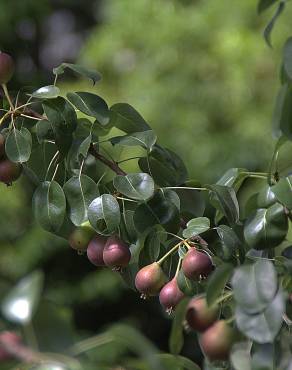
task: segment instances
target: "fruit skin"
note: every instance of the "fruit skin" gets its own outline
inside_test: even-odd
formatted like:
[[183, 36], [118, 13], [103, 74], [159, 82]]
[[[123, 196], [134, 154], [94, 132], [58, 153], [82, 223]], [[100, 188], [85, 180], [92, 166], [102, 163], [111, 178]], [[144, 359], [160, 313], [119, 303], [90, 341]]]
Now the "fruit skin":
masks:
[[138, 291], [142, 293], [143, 298], [146, 298], [148, 296], [153, 296], [157, 295], [166, 282], [167, 280], [166, 276], [160, 266], [156, 261], [151, 264], [146, 266], [139, 270], [135, 278], [135, 285]]
[[185, 275], [187, 277], [190, 279], [197, 280], [201, 278], [202, 277], [206, 277], [212, 272], [213, 268], [212, 262], [210, 258], [206, 253], [198, 251], [194, 248], [191, 248], [187, 253], [184, 258], [182, 262], [182, 268]]
[[166, 310], [166, 312], [171, 313], [182, 299], [185, 297], [184, 293], [180, 290], [178, 286], [176, 277], [175, 277], [165, 285], [164, 286], [161, 290], [159, 296], [159, 300], [161, 304]]
[[[21, 343], [21, 338], [16, 333], [7, 331], [5, 331], [0, 333], [0, 341], [3, 341], [11, 346], [16, 345]], [[4, 348], [1, 347], [1, 344], [0, 347], [0, 362], [8, 360], [12, 357], [9, 353], [6, 352]]]
[[3, 135], [1, 133], [0, 136], [0, 159], [2, 159], [5, 155], [5, 139]]
[[85, 224], [78, 227], [72, 232], [69, 238], [69, 243], [72, 248], [78, 251], [86, 251], [87, 247], [95, 233], [94, 229], [89, 225]]
[[105, 263], [103, 259], [103, 253], [107, 239], [105, 236], [100, 235], [96, 235], [90, 242], [87, 248], [87, 256], [90, 262], [96, 266], [105, 266]]
[[116, 270], [118, 270], [128, 265], [131, 258], [131, 253], [128, 245], [124, 242], [118, 237], [117, 236], [113, 236], [109, 238], [108, 239], [104, 248], [103, 254], [103, 258], [104, 262], [107, 266], [111, 267]]
[[186, 319], [189, 326], [193, 329], [199, 332], [202, 332], [209, 328], [217, 320], [219, 313], [219, 307], [216, 305], [208, 306], [205, 297], [194, 297], [189, 303], [187, 307], [186, 314]]
[[0, 51], [0, 84], [5, 84], [10, 80], [13, 75], [14, 71], [14, 62], [11, 56], [5, 53]]
[[219, 320], [206, 330], [200, 337], [199, 342], [202, 350], [205, 355], [211, 361], [220, 361], [228, 360], [231, 349], [233, 344], [235, 340], [235, 333], [233, 329], [223, 320]]
[[22, 172], [22, 166], [18, 163], [11, 162], [11, 161], [7, 159], [0, 162], [0, 181], [8, 185], [17, 180], [20, 176]]

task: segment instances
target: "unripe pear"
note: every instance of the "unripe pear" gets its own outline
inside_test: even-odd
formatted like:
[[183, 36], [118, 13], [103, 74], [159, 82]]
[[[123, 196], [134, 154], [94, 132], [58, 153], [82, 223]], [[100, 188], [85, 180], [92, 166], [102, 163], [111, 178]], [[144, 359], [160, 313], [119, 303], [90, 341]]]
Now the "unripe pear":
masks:
[[90, 242], [87, 249], [87, 256], [90, 262], [96, 266], [105, 266], [105, 263], [103, 259], [103, 253], [107, 239], [105, 236], [99, 235], [95, 235], [93, 239]]
[[10, 80], [13, 75], [14, 71], [14, 62], [11, 56], [5, 53], [0, 51], [0, 85], [5, 84]]
[[217, 320], [219, 313], [219, 307], [216, 305], [208, 306], [206, 299], [203, 297], [196, 297], [191, 299], [187, 306], [186, 315], [186, 319], [189, 326], [193, 329], [199, 332], [203, 332], [209, 327]]
[[77, 227], [76, 228], [71, 234], [69, 238], [69, 243], [72, 248], [76, 250], [81, 252], [86, 251], [87, 248], [92, 238], [95, 233], [94, 229], [87, 223]]
[[165, 285], [164, 286], [161, 290], [159, 295], [159, 299], [161, 304], [166, 310], [166, 312], [170, 313], [175, 309], [178, 304], [184, 297], [184, 293], [180, 290], [178, 286], [176, 277], [175, 277]]
[[201, 278], [205, 278], [212, 272], [213, 268], [212, 262], [210, 258], [206, 253], [198, 251], [194, 248], [191, 248], [187, 253], [183, 259], [182, 264], [182, 269], [186, 277], [193, 280], [197, 280]]
[[[0, 343], [3, 342], [9, 346], [14, 346], [21, 343], [21, 339], [20, 336], [13, 332], [7, 331], [5, 331], [0, 333]], [[11, 355], [0, 345], [0, 362], [3, 361], [9, 360], [11, 357]]]
[[15, 181], [20, 177], [22, 170], [22, 166], [18, 163], [11, 162], [11, 161], [7, 159], [0, 162], [0, 181], [8, 185]]
[[121, 268], [125, 267], [129, 264], [131, 257], [131, 253], [128, 244], [122, 241], [119, 237], [115, 236], [110, 236], [112, 237], [109, 237], [104, 248], [103, 253], [103, 258], [104, 262], [107, 266], [111, 267], [115, 270], [120, 270]]
[[201, 348], [203, 352], [207, 357], [211, 361], [220, 361], [228, 360], [231, 349], [233, 344], [235, 340], [235, 333], [233, 329], [223, 320], [219, 320], [210, 327], [201, 335], [199, 340]]
[[142, 298], [146, 298], [148, 296], [153, 296], [157, 295], [167, 280], [166, 276], [163, 271], [161, 267], [156, 261], [151, 264], [146, 266], [139, 270], [135, 278], [135, 285], [138, 291], [142, 293]]
[[2, 159], [4, 157], [5, 153], [5, 140], [3, 135], [1, 133], [0, 135], [0, 159]]

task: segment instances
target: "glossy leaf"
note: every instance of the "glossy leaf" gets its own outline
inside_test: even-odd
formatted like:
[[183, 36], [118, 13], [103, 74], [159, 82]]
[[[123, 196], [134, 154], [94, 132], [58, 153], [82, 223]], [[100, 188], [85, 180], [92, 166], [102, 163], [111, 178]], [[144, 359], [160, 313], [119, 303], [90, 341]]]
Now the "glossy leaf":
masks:
[[40, 88], [32, 93], [31, 95], [33, 98], [46, 99], [50, 99], [58, 97], [60, 94], [60, 89], [56, 86], [52, 85], [48, 85]]
[[230, 187], [214, 184], [216, 185], [207, 185], [207, 187], [215, 193], [217, 199], [218, 199], [220, 211], [223, 213], [231, 225], [232, 224], [237, 223], [239, 220], [239, 206], [234, 189]]
[[198, 283], [195, 281], [188, 279], [184, 274], [182, 270], [180, 270], [178, 275], [177, 277], [177, 281], [179, 289], [187, 296], [193, 297], [192, 296], [198, 293]]
[[280, 289], [273, 300], [264, 310], [259, 313], [250, 315], [239, 306], [237, 306], [236, 311], [236, 323], [240, 331], [246, 335], [250, 339], [258, 343], [269, 343], [273, 342], [279, 331], [282, 325], [282, 316], [285, 311], [285, 306], [284, 301], [283, 294]]
[[242, 252], [243, 248], [242, 244], [235, 231], [228, 226], [226, 225], [221, 225], [217, 227], [216, 226], [216, 231], [221, 241], [222, 245], [222, 246], [230, 256], [235, 255], [240, 256]]
[[77, 156], [83, 158], [83, 159], [87, 158], [88, 154], [88, 153], [92, 139], [91, 134], [90, 134], [81, 142], [79, 147], [78, 150]]
[[57, 67], [53, 69], [53, 73], [58, 76], [59, 75], [63, 74], [66, 68], [67, 68], [82, 76], [92, 80], [94, 84], [100, 80], [101, 79], [101, 75], [96, 71], [91, 69], [86, 68], [83, 66], [76, 64], [67, 63], [63, 63]]
[[155, 185], [153, 179], [146, 173], [132, 173], [134, 174], [129, 174], [125, 176], [116, 176], [113, 181], [113, 184], [117, 191], [125, 195], [130, 198], [140, 200], [146, 200], [153, 196], [154, 192], [154, 187]]
[[92, 117], [96, 118], [98, 122], [102, 125], [107, 125], [109, 122], [110, 116], [108, 107], [106, 102], [100, 97], [98, 95], [86, 92], [78, 92], [74, 93], [68, 93], [67, 96], [68, 100], [78, 109], [85, 114]]
[[63, 190], [59, 184], [55, 181], [46, 181], [41, 183], [35, 191], [32, 202], [34, 215], [37, 221], [44, 229], [48, 231], [55, 232], [59, 230], [63, 222], [66, 210], [66, 201], [65, 196]]
[[169, 348], [171, 353], [175, 355], [177, 355], [181, 352], [184, 342], [183, 323], [185, 319], [186, 309], [189, 299], [183, 299], [176, 308], [175, 312], [174, 313], [174, 318], [169, 339]]
[[142, 267], [152, 263], [152, 262], [157, 260], [160, 254], [160, 249], [161, 241], [163, 237], [163, 234], [158, 232], [161, 231], [159, 226], [157, 227], [156, 227], [152, 230], [150, 232], [146, 237], [144, 243], [143, 248], [140, 253], [139, 258], [139, 266]]
[[238, 191], [243, 182], [248, 176], [248, 172], [246, 169], [242, 168], [231, 168], [218, 180], [216, 184], [224, 186], [233, 187], [236, 192]]
[[216, 300], [222, 293], [233, 271], [233, 266], [230, 264], [224, 263], [216, 268], [209, 278], [208, 277], [206, 296], [208, 304], [208, 305], [212, 305]]
[[232, 285], [234, 293], [234, 297], [239, 308], [250, 314], [254, 314], [263, 310], [270, 305], [276, 294], [277, 290], [277, 277], [275, 269], [273, 265], [269, 260], [263, 259], [259, 259], [256, 263], [242, 266], [236, 269], [232, 279]]
[[32, 148], [32, 140], [30, 132], [25, 128], [20, 129], [22, 130], [13, 129], [8, 135], [5, 142], [5, 151], [8, 158], [13, 162], [19, 163], [23, 163], [28, 161], [30, 157]]
[[114, 113], [113, 118], [113, 122], [114, 126], [123, 131], [127, 133], [134, 133], [138, 132], [151, 130], [150, 126], [146, 122], [143, 118], [133, 107], [128, 104], [124, 103], [118, 103], [111, 106], [110, 110]]
[[261, 250], [275, 247], [281, 243], [285, 239], [288, 229], [288, 219], [285, 213], [283, 206], [277, 203], [266, 209], [259, 209], [249, 217], [245, 223], [244, 230], [244, 236], [246, 241], [250, 248], [259, 249]]
[[[180, 209], [182, 214], [187, 216], [188, 218], [191, 217], [198, 217], [202, 216], [205, 210], [205, 200], [203, 195], [202, 192], [194, 190], [181, 189], [177, 189], [174, 191], [178, 194], [180, 201]], [[186, 184], [188, 186], [193, 184]]]
[[154, 197], [149, 200], [145, 203], [141, 204], [136, 208], [134, 216], [134, 221], [136, 229], [141, 233], [147, 229], [155, 225], [161, 224], [167, 231], [176, 232], [178, 231], [180, 225], [180, 221], [179, 212], [176, 206], [164, 196], [161, 192], [157, 192]]
[[71, 133], [75, 130], [77, 123], [77, 116], [75, 111], [71, 104], [69, 104], [62, 96], [57, 98], [48, 100], [43, 103], [43, 108], [46, 115], [51, 124], [54, 131], [57, 132], [59, 129], [63, 133]]
[[41, 271], [36, 271], [22, 279], [17, 283], [3, 300], [1, 306], [1, 310], [6, 319], [14, 323], [21, 324], [25, 325], [26, 323], [30, 322], [34, 313], [37, 308], [40, 298], [43, 286], [43, 275]]
[[68, 202], [69, 208], [69, 215], [71, 220], [76, 226], [80, 225], [88, 219], [88, 208], [92, 201], [99, 196], [98, 188], [95, 182], [89, 177], [85, 175], [81, 175], [79, 176], [75, 176], [71, 178], [65, 183], [64, 187], [64, 191]]
[[149, 151], [151, 151], [157, 139], [157, 137], [153, 130], [148, 130], [146, 131], [138, 132], [123, 136], [119, 136], [111, 138], [110, 140], [113, 145], [120, 144], [118, 145], [125, 146], [140, 146]]
[[273, 191], [273, 187], [270, 187], [267, 183], [258, 194], [257, 197], [257, 207], [260, 208], [267, 208], [271, 206], [277, 202], [277, 200], [274, 192]]
[[116, 199], [112, 195], [108, 194], [104, 194], [92, 201], [90, 205], [89, 204], [88, 215], [89, 221], [93, 228], [98, 232], [105, 235], [109, 235], [116, 231], [120, 223], [121, 216], [120, 213], [120, 208], [118, 203]]
[[45, 140], [52, 139], [50, 140], [54, 139], [53, 133], [54, 135], [53, 129], [51, 123], [47, 120], [44, 119], [37, 122], [36, 127], [36, 133], [39, 143], [41, 143]]
[[187, 223], [187, 227], [184, 231], [183, 229], [183, 237], [186, 238], [190, 238], [194, 236], [198, 235], [210, 229], [210, 221], [208, 218], [204, 217], [199, 217], [197, 218], [192, 219]]
[[292, 176], [288, 176], [288, 177], [280, 179], [280, 181], [275, 184], [271, 189], [278, 201], [284, 205], [289, 209], [291, 210], [292, 208]]

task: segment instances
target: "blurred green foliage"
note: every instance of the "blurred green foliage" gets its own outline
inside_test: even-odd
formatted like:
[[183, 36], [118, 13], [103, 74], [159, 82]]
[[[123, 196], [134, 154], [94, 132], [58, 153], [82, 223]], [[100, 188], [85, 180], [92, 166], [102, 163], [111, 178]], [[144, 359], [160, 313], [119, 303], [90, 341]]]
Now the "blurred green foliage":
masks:
[[[228, 167], [247, 167], [251, 170], [266, 169], [273, 145], [270, 124], [274, 99], [278, 84], [276, 76], [279, 68], [279, 51], [290, 27], [289, 10], [283, 15], [273, 35], [275, 50], [268, 49], [261, 36], [262, 30], [272, 13], [268, 12], [260, 17], [256, 13], [256, 1], [204, 0], [120, 0], [86, 1], [86, 12], [80, 14], [80, 1], [10, 1], [0, 0], [0, 47], [19, 57], [18, 73], [13, 84], [16, 89], [21, 82], [44, 85], [52, 82], [40, 61], [40, 48], [46, 37], [42, 26], [56, 8], [72, 10], [80, 17], [79, 32], [84, 32], [88, 18], [92, 27], [96, 22], [88, 14], [100, 21], [89, 31], [78, 61], [103, 73], [103, 81], [93, 89], [112, 103], [123, 101], [135, 106], [156, 131], [161, 142], [182, 156], [192, 177], [205, 181], [215, 181]], [[141, 305], [137, 294], [126, 289], [118, 276], [108, 271], [92, 267], [84, 256], [78, 256], [64, 240], [51, 236], [38, 228], [31, 217], [31, 185], [24, 179], [12, 188], [0, 187], [0, 297], [4, 295], [19, 278], [38, 268], [46, 272], [42, 306], [35, 319], [36, 330], [42, 333], [41, 349], [56, 350], [54, 328], [65, 326], [76, 329], [74, 336], [82, 338], [99, 333], [112, 322], [123, 320], [137, 327], [161, 349], [167, 351], [167, 341], [171, 323], [154, 299]], [[94, 363], [97, 357], [106, 366], [113, 366], [124, 361], [128, 352], [121, 346], [116, 345], [89, 353], [88, 358]], [[36, 23], [35, 33], [31, 40], [19, 41], [19, 22], [30, 19]], [[183, 353], [192, 358], [200, 359], [194, 337], [186, 343]], [[64, 80], [64, 87], [71, 91], [83, 88], [83, 82]], [[33, 58], [33, 69], [22, 69], [27, 54]]]

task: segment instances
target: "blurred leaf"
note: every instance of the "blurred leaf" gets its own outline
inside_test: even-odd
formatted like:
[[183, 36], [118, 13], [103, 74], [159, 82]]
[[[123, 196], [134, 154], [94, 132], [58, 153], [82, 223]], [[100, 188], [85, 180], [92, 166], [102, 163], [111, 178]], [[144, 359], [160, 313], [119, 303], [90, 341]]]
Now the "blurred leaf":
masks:
[[89, 177], [81, 174], [80, 176], [74, 176], [69, 179], [65, 184], [63, 188], [69, 205], [69, 215], [72, 222], [77, 226], [88, 220], [88, 208], [92, 201], [99, 196], [98, 188], [95, 182]]
[[183, 326], [183, 322], [185, 319], [186, 308], [189, 301], [189, 299], [184, 299], [179, 303], [174, 312], [174, 318], [169, 339], [169, 348], [171, 353], [175, 355], [177, 355], [181, 352], [184, 342]]
[[283, 65], [287, 74], [290, 80], [291, 78], [292, 80], [292, 37], [289, 37], [286, 42], [284, 46], [283, 53]]
[[194, 236], [198, 235], [210, 229], [210, 221], [208, 218], [204, 217], [199, 217], [197, 218], [191, 219], [187, 224], [187, 228], [183, 230], [183, 237], [186, 238], [190, 238]]
[[181, 269], [177, 277], [177, 281], [179, 289], [187, 296], [191, 296], [190, 297], [198, 293], [198, 282], [191, 280], [186, 277]]
[[42, 272], [36, 271], [29, 275], [19, 281], [17, 284], [8, 294], [3, 300], [1, 306], [1, 310], [6, 319], [12, 322], [19, 324], [25, 325], [26, 323], [30, 322], [39, 302], [43, 286], [43, 281], [44, 277]]
[[168, 354], [159, 354], [161, 355], [157, 355], [157, 356], [164, 366], [169, 370], [176, 370], [180, 369], [185, 370], [200, 370], [200, 367], [186, 357]]
[[153, 196], [154, 192], [154, 187], [155, 185], [153, 179], [146, 173], [132, 173], [125, 176], [116, 176], [113, 181], [113, 184], [117, 191], [125, 195], [130, 198], [140, 200], [146, 200]]
[[274, 358], [275, 350], [274, 345], [269, 343], [262, 344], [258, 344], [254, 342], [252, 346], [252, 351], [251, 349], [252, 356], [251, 360], [252, 370], [274, 370], [275, 368], [275, 362]]
[[139, 132], [123, 136], [119, 136], [111, 138], [110, 142], [114, 145], [118, 144], [124, 146], [141, 146], [146, 149], [150, 151], [151, 151], [157, 139], [157, 137], [153, 130], [149, 130], [145, 131]]
[[129, 134], [144, 131], [148, 131], [152, 129], [150, 127], [143, 118], [133, 107], [128, 104], [124, 103], [118, 103], [111, 106], [110, 111], [114, 112], [113, 121], [114, 126], [123, 131]]
[[66, 68], [70, 69], [76, 73], [81, 75], [82, 76], [92, 80], [94, 84], [100, 80], [101, 79], [101, 75], [96, 71], [91, 69], [86, 68], [83, 66], [77, 64], [63, 63], [57, 67], [53, 69], [53, 73], [57, 76], [63, 74]]
[[78, 109], [85, 114], [92, 117], [96, 118], [99, 123], [104, 126], [108, 124], [110, 119], [109, 110], [106, 102], [98, 95], [86, 92], [78, 92], [74, 93], [68, 93], [67, 96], [68, 100]]
[[23, 127], [20, 131], [14, 128], [8, 135], [5, 142], [5, 151], [8, 158], [13, 162], [21, 162], [19, 163], [27, 162], [30, 158], [32, 146], [32, 139], [29, 130]]
[[271, 190], [274, 194], [279, 202], [286, 206], [288, 209], [292, 209], [292, 176], [289, 176], [285, 178], [281, 178], [280, 181], [271, 187]]
[[271, 6], [275, 4], [278, 0], [259, 0], [258, 7], [258, 13], [260, 13], [264, 11], [270, 7]]
[[58, 231], [63, 223], [65, 215], [66, 209], [66, 201], [65, 196], [63, 190], [59, 184], [55, 181], [46, 181], [41, 183], [35, 191], [32, 202], [34, 216], [38, 223], [46, 230], [52, 232]]
[[233, 348], [230, 358], [230, 360], [234, 369], [235, 370], [252, 370], [251, 367], [250, 361], [251, 361], [250, 355], [247, 349], [241, 348], [235, 348], [234, 350]]
[[275, 24], [278, 18], [281, 14], [283, 11], [285, 7], [285, 1], [281, 1], [272, 18], [266, 27], [264, 31], [264, 38], [268, 46], [272, 47], [271, 40], [271, 34]]
[[109, 235], [116, 231], [120, 223], [121, 218], [120, 211], [119, 203], [117, 201], [112, 195], [108, 194], [104, 194], [92, 201], [90, 205], [89, 204], [88, 215], [89, 221], [92, 226], [97, 232], [105, 235]]
[[273, 264], [269, 260], [260, 259], [256, 263], [242, 266], [236, 269], [232, 279], [232, 285], [234, 293], [234, 297], [239, 308], [250, 314], [254, 314], [264, 310], [268, 306], [270, 305], [276, 294], [277, 290], [277, 275]]
[[56, 86], [52, 85], [48, 85], [40, 88], [33, 92], [31, 95], [34, 98], [38, 98], [42, 99], [42, 98], [46, 99], [50, 99], [58, 97], [60, 94], [60, 89]]
[[222, 293], [233, 271], [234, 267], [230, 264], [224, 263], [216, 268], [209, 278], [208, 277], [206, 296], [208, 305], [211, 306]]

